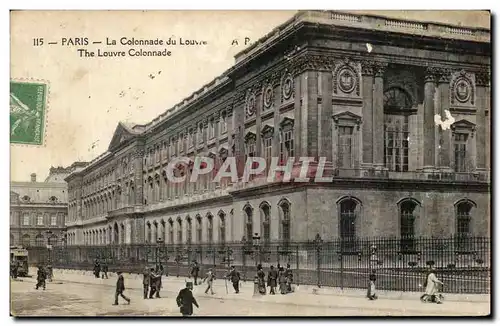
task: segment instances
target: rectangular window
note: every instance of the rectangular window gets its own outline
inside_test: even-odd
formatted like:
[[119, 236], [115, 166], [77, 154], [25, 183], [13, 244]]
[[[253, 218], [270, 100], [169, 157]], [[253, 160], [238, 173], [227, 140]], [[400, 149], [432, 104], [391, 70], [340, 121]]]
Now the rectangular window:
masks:
[[57, 224], [57, 217], [54, 215], [52, 215], [51, 218], [51, 224], [52, 226], [56, 226]]
[[219, 130], [220, 134], [223, 134], [227, 132], [227, 121], [225, 115], [222, 115], [220, 119], [220, 126]]
[[245, 151], [246, 149], [245, 157], [245, 161], [250, 157], [254, 157], [255, 155], [255, 143], [254, 141], [250, 141], [246, 144]]
[[272, 137], [268, 137], [263, 139], [264, 151], [264, 158], [266, 162], [266, 166], [269, 167], [271, 162], [272, 154]]
[[352, 168], [353, 166], [352, 158], [353, 136], [353, 127], [347, 126], [338, 126], [338, 167], [343, 168]]
[[211, 139], [215, 137], [215, 124], [214, 120], [211, 120], [209, 124], [209, 139]]
[[184, 150], [184, 138], [183, 136], [185, 135], [181, 134], [180, 134], [178, 143], [179, 147], [179, 152], [183, 152]]
[[200, 123], [198, 127], [198, 134], [197, 139], [198, 137], [198, 143], [201, 144], [203, 143], [203, 124]]
[[398, 115], [386, 115], [384, 127], [385, 131], [384, 144], [384, 150], [385, 166], [391, 171], [400, 172], [404, 172], [408, 171], [409, 163], [409, 138], [410, 136], [408, 126], [408, 116]]
[[44, 224], [43, 221], [43, 216], [38, 216], [37, 219], [37, 225], [39, 225], [39, 226]]
[[284, 132], [283, 132], [280, 145], [280, 160], [284, 162], [288, 160], [288, 158], [290, 158], [294, 157], [294, 142], [293, 129], [291, 129]]
[[29, 213], [28, 215], [27, 213], [23, 215], [23, 225], [30, 225], [30, 220]]
[[467, 163], [467, 144], [468, 134], [462, 133], [456, 133], [454, 140], [454, 146], [455, 168], [455, 172], [467, 172], [468, 168]]

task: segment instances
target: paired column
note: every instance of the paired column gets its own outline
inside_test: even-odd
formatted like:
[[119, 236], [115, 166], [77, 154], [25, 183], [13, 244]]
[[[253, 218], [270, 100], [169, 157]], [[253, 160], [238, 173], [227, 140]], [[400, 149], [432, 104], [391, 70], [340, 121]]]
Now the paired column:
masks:
[[486, 147], [486, 111], [490, 106], [490, 100], [488, 96], [487, 88], [489, 87], [489, 72], [484, 71], [475, 74], [476, 84], [476, 103], [477, 107], [476, 116], [476, 156], [477, 154], [476, 163], [477, 170], [486, 170], [486, 155], [490, 155], [490, 149]]
[[373, 62], [362, 62], [362, 79], [363, 85], [362, 90], [363, 102], [362, 115], [363, 119], [362, 130], [362, 148], [363, 146], [362, 163], [363, 167], [369, 168], [373, 166], [373, 117], [373, 95], [374, 89], [373, 66]]
[[[451, 73], [448, 69], [439, 70], [438, 83], [438, 88], [439, 102], [438, 100], [439, 109], [436, 108], [436, 112], [439, 112], [442, 120], [446, 120], [446, 112], [444, 111], [449, 111], [450, 95], [450, 81]], [[450, 128], [444, 130], [440, 127], [437, 127], [437, 133], [439, 136], [439, 155], [437, 164], [440, 169], [446, 170], [450, 170], [451, 154], [451, 132]]]
[[384, 86], [383, 77], [388, 64], [384, 63], [376, 63], [373, 67], [373, 106], [373, 134], [373, 166], [377, 169], [383, 169], [384, 165], [384, 102], [383, 98]]
[[424, 92], [424, 110], [423, 114], [424, 136], [424, 141], [423, 166], [424, 170], [431, 170], [435, 168], [435, 123], [434, 119], [435, 111], [435, 102], [434, 98], [436, 90], [436, 70], [433, 68], [427, 68], [425, 77]]

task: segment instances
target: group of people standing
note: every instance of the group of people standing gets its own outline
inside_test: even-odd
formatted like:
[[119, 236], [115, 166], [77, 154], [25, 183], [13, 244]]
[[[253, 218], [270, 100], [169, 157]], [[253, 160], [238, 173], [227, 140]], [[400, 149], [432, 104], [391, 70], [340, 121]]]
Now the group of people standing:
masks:
[[[276, 288], [279, 284], [279, 290], [282, 295], [293, 292], [292, 284], [293, 280], [293, 273], [291, 269], [289, 264], [287, 264], [286, 269], [278, 263], [277, 270], [271, 264], [270, 269], [267, 275], [267, 287], [270, 287], [270, 291], [269, 293], [273, 295], [276, 294]], [[261, 295], [265, 295], [267, 293], [266, 288], [266, 276], [260, 263], [257, 268], [256, 282], [258, 286], [258, 290]]]
[[143, 273], [143, 298], [146, 299], [160, 298], [160, 291], [162, 287], [162, 278], [164, 271], [162, 264], [158, 264], [155, 268], [151, 267], [151, 268], [146, 267]]
[[107, 280], [108, 278], [108, 274], [107, 276], [108, 270], [108, 266], [106, 262], [104, 260], [102, 263], [97, 260], [96, 258], [94, 265], [94, 270], [93, 268], [94, 276], [97, 278], [101, 278], [101, 271], [102, 273], [102, 279], [106, 278]]

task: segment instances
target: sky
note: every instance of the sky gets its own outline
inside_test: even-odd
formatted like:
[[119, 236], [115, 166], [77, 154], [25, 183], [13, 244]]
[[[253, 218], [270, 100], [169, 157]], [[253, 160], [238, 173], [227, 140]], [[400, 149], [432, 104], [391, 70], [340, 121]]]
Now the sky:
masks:
[[[31, 173], [36, 173], [39, 181], [46, 177], [51, 166], [67, 166], [76, 161], [89, 161], [106, 151], [119, 121], [146, 123], [184, 99], [234, 64], [234, 55], [245, 48], [243, 40], [247, 37], [255, 41], [292, 16], [296, 11], [117, 11], [110, 12], [99, 11], [20, 11], [11, 13], [11, 79], [33, 79], [46, 81], [49, 85], [49, 99], [44, 146], [11, 145], [11, 181], [29, 181]], [[207, 42], [206, 46], [167, 46], [172, 52], [172, 57], [155, 57], [81, 58], [76, 50], [82, 46], [61, 45], [62, 38], [72, 38], [88, 37], [90, 41], [102, 41], [100, 45], [91, 44], [85, 48], [104, 51], [128, 48], [124, 46], [113, 47], [106, 45], [106, 39], [119, 41], [121, 37], [141, 39], [172, 38], [194, 39]], [[396, 18], [403, 18], [489, 28], [490, 20], [488, 11], [357, 11], [363, 13], [378, 14]], [[47, 41], [58, 41], [58, 45], [33, 46], [33, 38], [43, 38]], [[233, 39], [240, 40], [238, 45], [232, 44]]]

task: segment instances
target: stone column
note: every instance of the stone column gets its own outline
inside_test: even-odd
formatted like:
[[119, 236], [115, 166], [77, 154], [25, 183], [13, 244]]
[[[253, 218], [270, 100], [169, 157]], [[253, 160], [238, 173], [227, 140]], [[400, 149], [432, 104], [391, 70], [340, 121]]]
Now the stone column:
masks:
[[368, 168], [373, 165], [373, 150], [374, 146], [373, 129], [373, 92], [374, 88], [373, 67], [373, 62], [362, 62], [362, 94], [363, 100], [362, 117], [363, 121], [362, 130], [362, 147], [363, 153], [362, 162], [362, 166]]
[[306, 88], [304, 96], [307, 99], [305, 108], [308, 113], [307, 118], [307, 148], [306, 155], [310, 157], [314, 157], [318, 162], [318, 142], [320, 141], [318, 133], [318, 83], [317, 79], [318, 77], [316, 71], [306, 71]]
[[141, 147], [135, 149], [133, 156], [134, 172], [135, 196], [135, 201], [134, 205], [143, 205], [143, 189], [144, 185], [143, 174], [143, 161], [144, 151], [141, 145]]
[[374, 67], [373, 90], [373, 134], [373, 164], [375, 168], [380, 169], [384, 167], [384, 107], [383, 99], [384, 83], [383, 79], [387, 64], [381, 63], [377, 63]]
[[490, 103], [488, 96], [487, 88], [489, 87], [489, 73], [486, 71], [482, 71], [475, 74], [476, 84], [476, 105], [477, 109], [476, 114], [476, 156], [477, 154], [476, 163], [477, 170], [486, 170], [486, 155], [489, 155], [490, 149], [486, 150], [486, 137], [490, 135], [486, 135], [486, 109], [489, 109]]
[[435, 165], [435, 124], [434, 120], [435, 110], [434, 106], [435, 102], [434, 96], [435, 96], [436, 87], [435, 68], [427, 68], [424, 87], [424, 124], [423, 122], [424, 131], [423, 135], [424, 141], [423, 166], [424, 170], [434, 169]]
[[[440, 127], [436, 127], [438, 128], [438, 135], [440, 136], [439, 143], [439, 152], [438, 165], [440, 169], [446, 170], [450, 170], [451, 154], [452, 150], [451, 135], [451, 129], [444, 130]], [[445, 111], [449, 110], [450, 96], [450, 71], [444, 69], [439, 72], [438, 86], [439, 102], [440, 109], [439, 112], [442, 120], [446, 120], [446, 115]]]

